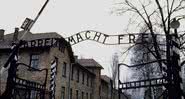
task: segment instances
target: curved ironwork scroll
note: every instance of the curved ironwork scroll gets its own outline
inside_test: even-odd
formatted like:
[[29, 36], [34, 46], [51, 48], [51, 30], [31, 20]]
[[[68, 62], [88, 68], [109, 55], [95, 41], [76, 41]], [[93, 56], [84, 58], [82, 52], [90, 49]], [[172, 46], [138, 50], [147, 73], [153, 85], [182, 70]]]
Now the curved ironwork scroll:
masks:
[[[19, 65], [20, 66], [23, 66], [28, 68], [32, 70], [31, 72], [40, 72], [45, 71], [44, 83], [41, 83], [30, 80], [23, 78], [17, 76], [17, 75], [13, 77], [13, 80], [14, 86], [12, 90], [13, 90], [10, 96], [11, 96], [11, 99], [29, 99], [33, 98], [40, 99], [45, 99], [46, 88], [47, 78], [48, 73], [48, 69], [44, 68], [45, 69], [37, 69], [30, 66], [26, 64], [22, 63], [17, 63], [16, 66], [17, 69]], [[22, 71], [20, 72], [24, 72], [26, 71]], [[35, 73], [32, 74], [35, 75]]]
[[[69, 37], [65, 38], [71, 45], [74, 45], [83, 41], [87, 40], [91, 40], [102, 44], [109, 45], [128, 44], [140, 44], [147, 43], [147, 39], [149, 38], [150, 34], [148, 33], [130, 33], [126, 34], [110, 35], [104, 34], [104, 33], [92, 30], [85, 30], [87, 31], [82, 31], [75, 34]], [[141, 35], [141, 41], [137, 41], [137, 36], [140, 35]], [[160, 35], [160, 36], [163, 34], [156, 34], [155, 33], [156, 37]], [[164, 45], [163, 43], [162, 45]]]

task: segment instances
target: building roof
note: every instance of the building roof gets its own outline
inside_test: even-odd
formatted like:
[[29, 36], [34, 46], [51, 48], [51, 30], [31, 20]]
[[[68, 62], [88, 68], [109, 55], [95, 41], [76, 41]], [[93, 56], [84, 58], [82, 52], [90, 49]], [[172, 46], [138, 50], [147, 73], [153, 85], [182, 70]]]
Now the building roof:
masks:
[[[24, 35], [23, 39], [28, 41], [37, 39], [48, 38], [48, 37], [51, 38], [61, 38], [62, 36], [55, 32], [51, 32], [39, 33], [35, 33], [27, 32], [26, 35]], [[11, 34], [6, 34], [5, 36], [5, 40], [12, 40], [13, 38], [14, 33], [9, 33]], [[20, 39], [23, 35], [25, 32], [24, 31], [20, 31], [18, 34], [18, 39]]]
[[108, 83], [111, 83], [111, 78], [106, 75], [101, 75], [101, 80], [102, 80]]
[[89, 73], [93, 76], [97, 76], [92, 72], [90, 71], [86, 68], [80, 64], [78, 63], [74, 63], [73, 66], [77, 66], [83, 70]]
[[[62, 36], [55, 32], [40, 33], [34, 33], [34, 34], [30, 32], [27, 32], [26, 34], [24, 31], [20, 31], [18, 34], [18, 40], [20, 40], [24, 33], [25, 33], [24, 37], [23, 36], [22, 40], [29, 41], [38, 39], [51, 38], [62, 38]], [[7, 49], [11, 48], [12, 43], [13, 39], [14, 33], [12, 33], [4, 35], [4, 40], [2, 41], [0, 41], [0, 49]]]
[[92, 67], [95, 68], [93, 67], [103, 69], [103, 67], [97, 62], [93, 59], [78, 59], [77, 62], [83, 66], [86, 67]]
[[[55, 32], [39, 33], [35, 33], [27, 32], [26, 35], [24, 31], [19, 31], [17, 38], [18, 37], [17, 39], [20, 40], [23, 35], [24, 34], [25, 34], [23, 38], [21, 39], [27, 41], [28, 41], [40, 39], [55, 38], [59, 38], [61, 39], [68, 50], [69, 55], [72, 62], [74, 62], [74, 58], [72, 49], [70, 43], [65, 40], [62, 36]], [[12, 44], [13, 40], [14, 33], [12, 33], [4, 35], [4, 39], [1, 41], [0, 42], [0, 50], [6, 49], [10, 49]]]

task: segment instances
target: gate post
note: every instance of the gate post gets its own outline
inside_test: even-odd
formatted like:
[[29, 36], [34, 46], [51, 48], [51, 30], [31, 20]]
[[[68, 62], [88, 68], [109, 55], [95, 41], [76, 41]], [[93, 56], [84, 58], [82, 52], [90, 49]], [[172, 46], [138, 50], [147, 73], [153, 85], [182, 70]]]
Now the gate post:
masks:
[[118, 64], [118, 99], [121, 99], [121, 95], [120, 82], [120, 65], [122, 64]]
[[8, 61], [5, 63], [4, 68], [8, 67], [9, 63], [10, 65], [10, 66], [8, 70], [8, 75], [6, 87], [5, 91], [2, 96], [3, 98], [7, 99], [11, 99], [13, 91], [15, 84], [14, 83], [14, 79], [16, 75], [16, 71], [17, 67], [16, 69], [17, 65], [16, 67], [17, 60], [17, 56], [19, 47], [21, 43], [19, 44], [13, 44], [12, 48], [12, 52], [9, 58], [8, 57]]
[[177, 99], [184, 99], [182, 89], [183, 89], [181, 73], [180, 60], [180, 54], [179, 52], [180, 48], [180, 44], [179, 44], [180, 42], [178, 38], [177, 29], [174, 29], [174, 34], [172, 34], [172, 38], [171, 42], [172, 44], [172, 48], [171, 55], [172, 53], [171, 59], [172, 63], [171, 61], [172, 65], [171, 63], [172, 67], [171, 65], [172, 73], [172, 79], [171, 77], [172, 81], [173, 89], [174, 93], [172, 94], [174, 94], [174, 98]]

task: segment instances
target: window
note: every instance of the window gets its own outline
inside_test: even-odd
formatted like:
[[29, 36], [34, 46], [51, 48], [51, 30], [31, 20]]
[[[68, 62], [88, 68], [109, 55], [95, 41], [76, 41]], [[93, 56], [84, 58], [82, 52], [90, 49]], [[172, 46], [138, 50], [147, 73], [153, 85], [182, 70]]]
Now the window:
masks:
[[66, 77], [66, 64], [67, 66], [66, 62], [63, 63], [62, 76], [65, 77]]
[[85, 77], [85, 73], [83, 71], [82, 76], [82, 84], [84, 84]]
[[78, 90], [76, 90], [76, 99], [80, 99], [78, 97]]
[[90, 99], [93, 99], [92, 94], [91, 92], [90, 95]]
[[65, 87], [62, 87], [61, 99], [65, 99]]
[[99, 95], [101, 95], [101, 86], [99, 86]]
[[86, 99], [88, 99], [88, 93], [86, 93]]
[[71, 72], [72, 72], [71, 76], [71, 80], [73, 80], [74, 76], [74, 66], [72, 64], [72, 67]]
[[70, 88], [70, 99], [73, 99], [72, 94], [72, 88]]
[[93, 78], [90, 79], [90, 83], [91, 85], [89, 86], [93, 87]]
[[84, 99], [84, 92], [82, 92], [82, 99]]
[[89, 86], [89, 76], [87, 74], [87, 86]]
[[30, 66], [34, 68], [38, 68], [39, 60], [39, 54], [31, 54], [30, 57]]
[[80, 72], [78, 68], [77, 71], [77, 82], [79, 82], [79, 77], [80, 79], [79, 75], [80, 77]]

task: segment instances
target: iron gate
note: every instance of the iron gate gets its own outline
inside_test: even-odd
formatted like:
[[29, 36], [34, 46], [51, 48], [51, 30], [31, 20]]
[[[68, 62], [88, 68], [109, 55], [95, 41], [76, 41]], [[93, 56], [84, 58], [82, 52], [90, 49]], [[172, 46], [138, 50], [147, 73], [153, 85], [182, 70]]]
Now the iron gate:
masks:
[[40, 71], [45, 71], [46, 75], [45, 76], [45, 80], [43, 84], [37, 82], [31, 81], [18, 77], [14, 77], [13, 80], [15, 86], [12, 92], [12, 99], [45, 99], [45, 92], [46, 88], [47, 76], [48, 70], [46, 69], [38, 70], [40, 69], [31, 68], [31, 67], [27, 65], [22, 63], [18, 63], [17, 66], [21, 66], [19, 65], [25, 66], [29, 68], [31, 69], [29, 70], [37, 71], [42, 72]]
[[[23, 78], [18, 77], [17, 74], [13, 77], [12, 76], [12, 80], [8, 80], [7, 83], [7, 87], [8, 87], [10, 88], [6, 88], [5, 92], [4, 93], [1, 97], [1, 99], [8, 99], [6, 98], [11, 99], [45, 99], [46, 87], [47, 78], [48, 70], [46, 69], [36, 69], [29, 66], [23, 63], [17, 63], [16, 66], [17, 67], [21, 65], [22, 66], [28, 67], [31, 70], [35, 72], [40, 72], [45, 71], [45, 79], [44, 83], [40, 83], [33, 81], [28, 80]], [[11, 75], [10, 73], [9, 75]]]
[[[37, 69], [30, 66], [26, 64], [22, 63], [17, 63], [17, 62], [14, 58], [18, 53], [19, 47], [23, 44], [22, 42], [18, 44], [12, 49], [12, 52], [9, 57], [7, 62], [5, 63], [4, 67], [8, 67], [9, 63], [10, 65], [8, 71], [8, 76], [6, 86], [6, 88], [4, 92], [0, 98], [1, 99], [45, 99], [46, 88], [46, 84], [47, 80], [48, 69]], [[20, 66], [23, 66], [20, 68], [28, 68], [24, 70], [23, 69], [22, 73], [28, 73], [28, 71], [39, 72], [45, 72], [45, 76], [43, 82], [43, 83], [36, 82], [35, 80], [29, 80], [25, 78], [21, 77], [18, 77], [18, 71], [21, 71], [17, 68]], [[31, 75], [35, 73], [31, 73]]]

